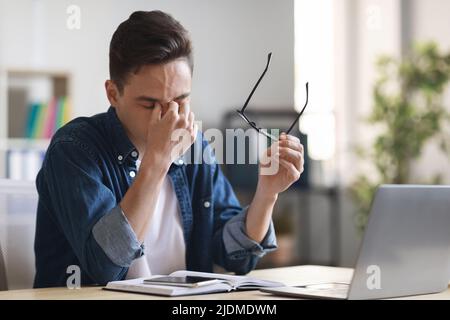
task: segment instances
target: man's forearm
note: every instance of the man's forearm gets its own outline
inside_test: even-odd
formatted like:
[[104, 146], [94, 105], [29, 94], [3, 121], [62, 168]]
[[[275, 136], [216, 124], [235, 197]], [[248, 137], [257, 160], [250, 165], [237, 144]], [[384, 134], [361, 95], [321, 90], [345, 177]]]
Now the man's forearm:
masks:
[[139, 241], [143, 242], [154, 210], [155, 210], [156, 204], [167, 170], [159, 166], [150, 164], [148, 165], [143, 163], [138, 173], [134, 182], [128, 190], [120, 203], [120, 205], [126, 217], [137, 236]]
[[255, 195], [251, 204], [248, 210], [246, 221], [246, 228], [247, 236], [253, 240], [259, 243], [263, 240], [267, 232], [271, 222], [273, 209], [278, 196], [278, 194], [272, 195], [265, 193], [263, 189], [258, 185]]

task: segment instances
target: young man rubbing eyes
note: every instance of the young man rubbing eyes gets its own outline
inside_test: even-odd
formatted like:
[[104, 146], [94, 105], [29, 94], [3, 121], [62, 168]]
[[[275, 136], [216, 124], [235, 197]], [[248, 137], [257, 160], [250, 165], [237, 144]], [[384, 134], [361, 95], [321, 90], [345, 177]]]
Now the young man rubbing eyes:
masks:
[[186, 164], [177, 160], [175, 149], [181, 147], [170, 138], [175, 129], [184, 129], [190, 143], [182, 145], [181, 153], [186, 152], [194, 142], [206, 148], [207, 144], [194, 123], [194, 114], [189, 104], [193, 67], [192, 47], [188, 32], [171, 16], [159, 11], [141, 12], [134, 13], [116, 29], [111, 41], [109, 57], [110, 79], [105, 82], [106, 94], [111, 105], [107, 112], [90, 117], [77, 118], [64, 126], [53, 137], [36, 182], [39, 195], [35, 244], [36, 262], [35, 287], [66, 286], [68, 266], [77, 265], [81, 270], [81, 284], [105, 284], [110, 281], [168, 273], [181, 269], [211, 272], [216, 264], [231, 272], [245, 274], [254, 268], [259, 258], [277, 246], [272, 221], [272, 211], [278, 195], [298, 179], [303, 170], [303, 147], [297, 138], [284, 134], [276, 144], [280, 169], [273, 175], [260, 175], [254, 199], [248, 207], [242, 208], [217, 163]]

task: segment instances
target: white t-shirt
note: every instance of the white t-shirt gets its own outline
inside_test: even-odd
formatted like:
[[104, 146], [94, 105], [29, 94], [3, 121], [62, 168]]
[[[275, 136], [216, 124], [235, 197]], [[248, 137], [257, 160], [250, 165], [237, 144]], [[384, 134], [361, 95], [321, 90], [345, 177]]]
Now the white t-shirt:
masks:
[[165, 275], [177, 270], [182, 270], [186, 269], [185, 262], [185, 245], [179, 204], [170, 178], [166, 174], [156, 205], [155, 210], [149, 224], [149, 228], [144, 243], [145, 248], [143, 256], [134, 260], [129, 269], [126, 278], [129, 279], [144, 277], [157, 274], [161, 275]]

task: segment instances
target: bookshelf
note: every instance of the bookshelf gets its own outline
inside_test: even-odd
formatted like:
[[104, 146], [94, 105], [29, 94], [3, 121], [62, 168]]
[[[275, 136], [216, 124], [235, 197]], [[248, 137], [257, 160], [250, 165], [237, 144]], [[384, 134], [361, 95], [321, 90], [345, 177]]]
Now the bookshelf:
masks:
[[17, 180], [34, 180], [39, 169], [51, 137], [56, 130], [71, 118], [70, 99], [71, 94], [70, 90], [71, 78], [70, 73], [60, 70], [30, 69], [14, 68], [16, 69], [0, 69], [0, 178], [7, 178]]

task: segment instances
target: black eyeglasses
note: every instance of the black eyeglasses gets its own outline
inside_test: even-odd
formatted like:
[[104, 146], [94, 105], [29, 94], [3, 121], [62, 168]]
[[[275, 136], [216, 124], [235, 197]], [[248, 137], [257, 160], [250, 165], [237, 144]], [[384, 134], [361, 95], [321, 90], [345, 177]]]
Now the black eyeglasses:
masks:
[[[253, 88], [250, 94], [244, 104], [241, 110], [236, 110], [237, 112], [249, 125], [260, 133], [273, 140], [278, 142], [278, 138], [270, 134], [266, 131], [256, 125], [256, 123], [250, 120], [245, 114], [245, 110], [251, 98], [255, 91], [268, 69], [271, 59], [272, 53], [269, 52], [266, 66], [263, 72]], [[305, 110], [308, 103], [308, 81], [306, 84], [306, 101], [302, 109], [295, 120], [286, 132], [284, 133], [289, 134], [296, 124]]]

